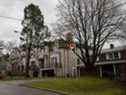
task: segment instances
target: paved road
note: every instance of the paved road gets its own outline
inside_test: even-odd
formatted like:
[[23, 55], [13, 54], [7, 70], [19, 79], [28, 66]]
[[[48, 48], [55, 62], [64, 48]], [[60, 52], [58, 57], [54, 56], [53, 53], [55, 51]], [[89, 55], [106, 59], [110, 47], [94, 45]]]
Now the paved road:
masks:
[[50, 92], [37, 89], [30, 88], [22, 86], [21, 86], [18, 84], [25, 82], [23, 81], [18, 81], [20, 82], [13, 81], [11, 82], [3, 82], [5, 83], [1, 82], [0, 83], [0, 95], [60, 95], [55, 93]]

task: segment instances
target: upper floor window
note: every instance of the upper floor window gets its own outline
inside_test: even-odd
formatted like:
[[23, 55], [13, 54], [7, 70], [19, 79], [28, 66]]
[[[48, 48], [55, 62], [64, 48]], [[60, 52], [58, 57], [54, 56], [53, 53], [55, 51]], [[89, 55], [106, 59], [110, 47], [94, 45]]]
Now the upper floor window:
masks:
[[100, 59], [100, 61], [105, 61], [106, 59], [106, 58], [105, 54], [101, 54]]
[[114, 59], [119, 59], [119, 53], [118, 52], [114, 52]]
[[109, 53], [109, 59], [114, 59], [113, 53]]
[[114, 60], [118, 60], [122, 58], [121, 52], [117, 51], [113, 51], [115, 52], [102, 53], [99, 58], [99, 61]]

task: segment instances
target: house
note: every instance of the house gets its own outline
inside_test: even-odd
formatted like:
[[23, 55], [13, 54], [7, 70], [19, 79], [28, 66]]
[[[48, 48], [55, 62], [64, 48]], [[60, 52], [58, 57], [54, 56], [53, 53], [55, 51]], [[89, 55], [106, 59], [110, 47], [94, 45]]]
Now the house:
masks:
[[52, 76], [56, 75], [54, 76], [66, 77], [79, 76], [81, 75], [81, 71], [84, 66], [84, 64], [80, 61], [79, 61], [78, 57], [74, 54], [70, 48], [68, 48], [67, 44], [62, 37], [53, 36], [53, 37], [48, 38], [48, 40], [46, 40], [46, 44], [44, 48], [37, 54], [39, 54], [38, 59], [39, 57], [38, 61], [40, 69], [40, 76]]
[[[66, 77], [70, 77], [79, 76], [83, 74], [84, 73], [81, 73], [84, 67], [84, 65], [73, 52], [68, 46], [67, 42], [64, 41], [66, 40], [62, 37], [56, 36], [52, 36], [46, 39], [45, 40], [45, 45], [44, 47], [40, 49], [41, 48], [32, 48], [31, 55], [30, 64], [30, 73], [31, 77], [36, 73], [39, 71], [39, 75], [40, 77], [49, 76], [55, 76]], [[25, 73], [26, 67], [25, 61], [26, 57], [26, 55], [25, 50], [21, 47], [17, 48], [14, 48], [11, 54], [11, 58], [13, 59], [11, 63], [8, 67], [8, 70], [15, 72], [19, 74], [21, 73]]]
[[101, 77], [108, 77], [121, 80], [123, 81], [126, 80], [126, 46], [114, 47], [115, 46], [111, 44], [109, 49], [103, 49], [102, 52], [98, 58], [96, 64], [94, 64], [98, 67], [97, 69], [100, 76]]

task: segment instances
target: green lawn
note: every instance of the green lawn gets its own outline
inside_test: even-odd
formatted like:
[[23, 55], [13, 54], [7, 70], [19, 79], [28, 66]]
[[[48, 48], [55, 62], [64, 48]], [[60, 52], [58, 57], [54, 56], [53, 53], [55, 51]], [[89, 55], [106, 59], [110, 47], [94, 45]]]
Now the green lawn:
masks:
[[64, 92], [68, 94], [66, 95], [126, 95], [125, 90], [124, 88], [120, 86], [115, 82], [110, 80], [104, 79], [101, 80], [94, 77], [84, 77], [82, 78], [76, 79], [72, 79], [56, 78], [48, 79], [42, 82], [33, 83], [29, 84], [31, 86], [36, 88], [45, 89], [52, 89], [60, 92]]

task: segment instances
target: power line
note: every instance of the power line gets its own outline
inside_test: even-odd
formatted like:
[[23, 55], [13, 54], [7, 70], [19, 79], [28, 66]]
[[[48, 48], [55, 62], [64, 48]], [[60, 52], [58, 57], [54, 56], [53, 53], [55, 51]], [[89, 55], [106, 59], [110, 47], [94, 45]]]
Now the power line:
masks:
[[22, 20], [17, 18], [5, 16], [1, 16], [0, 14], [0, 18], [9, 19], [13, 20], [22, 21]]
[[[3, 16], [0, 15], [0, 18], [8, 19], [18, 21], [22, 21], [22, 19], [16, 18], [15, 17]], [[47, 23], [45, 24], [49, 24], [51, 23]]]

